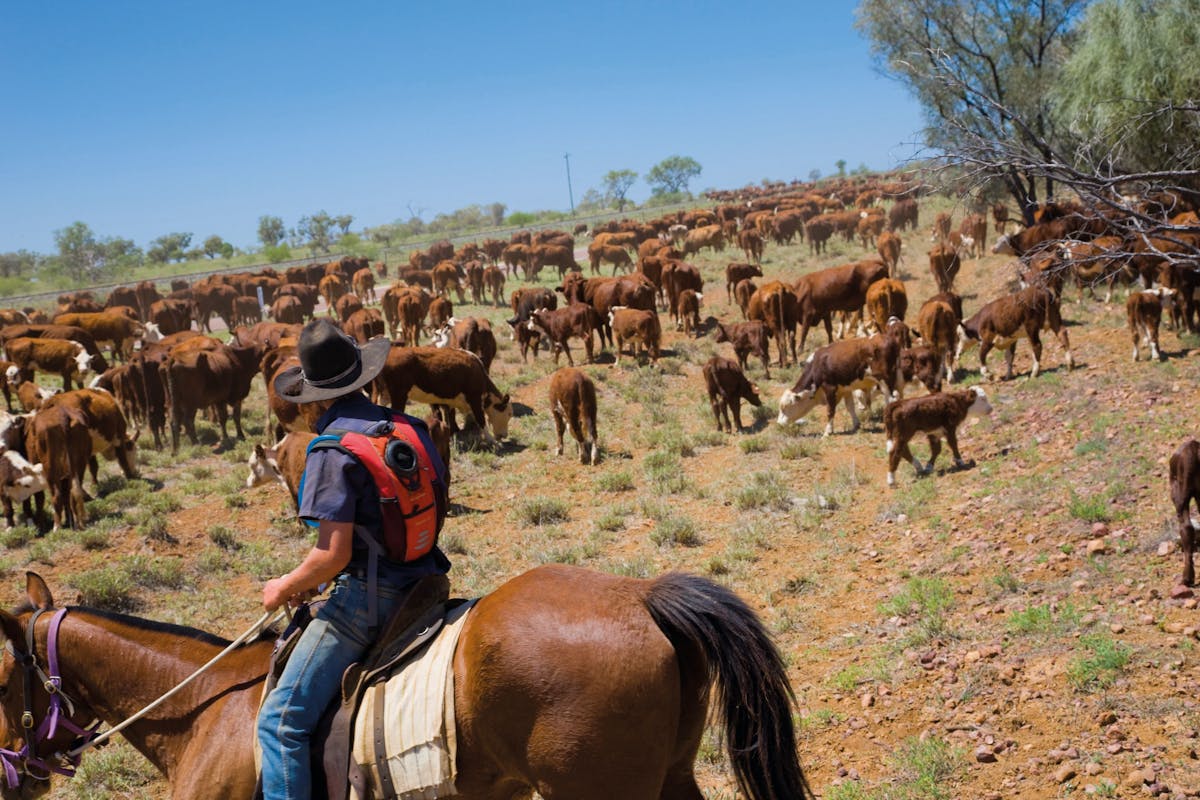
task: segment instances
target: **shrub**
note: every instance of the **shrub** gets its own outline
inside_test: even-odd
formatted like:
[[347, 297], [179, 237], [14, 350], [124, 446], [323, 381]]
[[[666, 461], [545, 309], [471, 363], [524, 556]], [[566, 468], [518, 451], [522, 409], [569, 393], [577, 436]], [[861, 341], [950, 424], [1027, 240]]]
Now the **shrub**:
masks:
[[776, 472], [759, 472], [753, 474], [749, 484], [736, 492], [733, 498], [735, 506], [740, 510], [749, 510], [763, 508], [773, 508], [779, 510], [787, 510], [790, 506], [790, 493]]
[[1111, 520], [1112, 516], [1106, 496], [1093, 494], [1086, 496], [1081, 496], [1072, 490], [1068, 506], [1068, 510], [1072, 517], [1087, 522], [1106, 522]]
[[650, 537], [653, 542], [659, 546], [670, 545], [697, 546], [702, 542], [695, 528], [694, 524], [688, 517], [674, 516], [668, 516], [658, 522]]
[[601, 475], [596, 478], [595, 484], [598, 491], [609, 492], [621, 492], [634, 490], [635, 486], [632, 475], [628, 472], [623, 470], [622, 471], [610, 472]]
[[536, 497], [521, 502], [517, 507], [515, 514], [518, 521], [526, 525], [538, 526], [563, 522], [569, 520], [569, 509], [567, 503], [556, 498]]
[[238, 549], [239, 545], [235, 533], [227, 527], [222, 525], [214, 525], [209, 529], [208, 534], [211, 541], [220, 548], [227, 551], [232, 551]]
[[148, 588], [181, 588], [185, 582], [184, 565], [180, 558], [160, 558], [137, 555], [132, 557], [126, 562], [125, 567], [131, 580], [141, 586]]
[[128, 611], [136, 607], [133, 582], [128, 573], [124, 569], [111, 565], [101, 568], [87, 571], [68, 577], [68, 582], [78, 590], [81, 604], [98, 608], [119, 611]]
[[1106, 688], [1112, 684], [1118, 674], [1127, 664], [1131, 655], [1130, 649], [1105, 634], [1093, 634], [1081, 638], [1079, 645], [1088, 652], [1072, 661], [1067, 670], [1068, 681], [1077, 691], [1093, 691]]

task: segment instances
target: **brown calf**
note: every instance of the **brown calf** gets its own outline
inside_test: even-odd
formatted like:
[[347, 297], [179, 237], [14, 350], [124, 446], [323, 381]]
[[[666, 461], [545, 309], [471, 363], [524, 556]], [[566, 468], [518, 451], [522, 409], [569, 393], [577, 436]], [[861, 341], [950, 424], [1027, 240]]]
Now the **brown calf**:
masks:
[[1033, 362], [1031, 377], [1038, 377], [1042, 348], [1039, 334], [1043, 327], [1049, 327], [1057, 336], [1066, 353], [1065, 364], [1069, 371], [1074, 365], [1067, 331], [1062, 322], [1058, 299], [1050, 290], [1043, 287], [1031, 286], [1014, 294], [991, 301], [972, 317], [960, 324], [956, 362], [966, 346], [975, 341], [980, 341], [981, 375], [986, 379], [990, 377], [986, 365], [987, 355], [994, 346], [1006, 349], [1007, 379], [1013, 378], [1013, 362], [1017, 341], [1021, 338], [1029, 338], [1033, 351]]
[[[703, 367], [703, 373], [711, 407], [718, 431], [723, 430], [728, 433], [736, 431], [740, 432], [743, 428], [741, 416], [741, 400], [745, 399], [753, 406], [761, 406], [758, 388], [747, 379], [742, 370], [734, 361], [715, 355]], [[730, 423], [730, 412], [733, 420], [734, 428]]]
[[764, 276], [759, 265], [739, 262], [731, 262], [726, 267], [725, 272], [727, 288], [727, 301], [733, 303], [733, 290], [741, 280]]
[[267, 482], [276, 481], [288, 490], [297, 511], [299, 507], [298, 494], [300, 480], [304, 472], [308, 446], [315, 437], [313, 433], [298, 431], [288, 432], [274, 447], [265, 447], [261, 444], [256, 444], [254, 450], [248, 460], [249, 474], [246, 481], [246, 488], [252, 488]]
[[1159, 349], [1159, 329], [1162, 313], [1165, 308], [1169, 311], [1173, 308], [1176, 291], [1172, 289], [1160, 287], [1149, 291], [1131, 292], [1128, 297], [1126, 306], [1128, 325], [1133, 339], [1133, 361], [1139, 361], [1141, 345], [1150, 347], [1152, 361], [1162, 360], [1162, 355]]
[[852, 421], [851, 434], [859, 429], [860, 422], [854, 407], [854, 394], [879, 388], [885, 396], [885, 403], [889, 402], [903, 389], [903, 375], [900, 369], [900, 344], [893, 337], [877, 335], [868, 339], [860, 338], [837, 341], [816, 350], [793, 387], [782, 394], [779, 405], [778, 424], [785, 425], [802, 419], [824, 399], [827, 412], [827, 424], [823, 435], [827, 436], [833, 432], [833, 419], [838, 401], [843, 401]]
[[554, 360], [556, 365], [560, 350], [566, 354], [569, 366], [575, 366], [569, 346], [569, 339], [573, 337], [581, 339], [584, 345], [588, 363], [594, 363], [594, 331], [596, 326], [595, 311], [590, 305], [575, 302], [556, 310], [536, 310], [532, 312], [526, 326], [531, 330], [539, 330], [545, 333], [551, 343]]
[[661, 328], [656, 311], [630, 308], [623, 306], [611, 306], [608, 319], [614, 338], [614, 345], [616, 349], [616, 364], [620, 363], [624, 341], [632, 341], [632, 352], [635, 358], [639, 358], [642, 346], [647, 350], [651, 363], [656, 363], [659, 356], [661, 339]]
[[953, 247], [947, 244], [938, 244], [929, 250], [930, 269], [939, 292], [948, 292], [952, 290], [953, 282], [961, 267], [961, 262], [957, 252]]
[[[952, 452], [956, 467], [963, 468], [964, 464], [957, 446], [957, 429], [968, 416], [980, 416], [990, 414], [992, 410], [983, 388], [975, 386], [965, 390], [939, 393], [898, 401], [884, 409], [884, 420], [888, 458], [887, 485], [894, 486], [896, 469], [901, 459], [910, 461], [919, 475], [931, 473], [941, 447], [941, 438], [945, 438]], [[927, 434], [931, 452], [928, 464], [924, 468], [909, 450], [910, 439], [919, 431]]]
[[704, 296], [693, 289], [685, 289], [679, 293], [676, 299], [675, 311], [677, 330], [682, 329], [687, 336], [698, 335], [700, 324], [699, 310]]
[[772, 331], [760, 320], [726, 325], [720, 322], [716, 323], [715, 342], [720, 343], [727, 342], [731, 344], [734, 350], [739, 368], [746, 371], [749, 355], [756, 355], [762, 360], [765, 376], [769, 381], [769, 341]]
[[568, 425], [578, 446], [581, 463], [595, 465], [598, 460], [597, 429], [596, 425], [597, 411], [596, 390], [593, 381], [581, 371], [572, 367], [565, 367], [556, 371], [551, 378], [549, 390], [550, 405], [556, 428], [557, 444], [556, 455], [563, 455], [563, 435]]
[[1200, 443], [1194, 438], [1187, 438], [1170, 458], [1169, 465], [1170, 492], [1177, 516], [1181, 548], [1183, 555], [1184, 565], [1181, 583], [1187, 586], [1193, 585], [1195, 581], [1193, 555], [1196, 544], [1196, 526], [1193, 522], [1190, 513], [1193, 502], [1200, 508]]

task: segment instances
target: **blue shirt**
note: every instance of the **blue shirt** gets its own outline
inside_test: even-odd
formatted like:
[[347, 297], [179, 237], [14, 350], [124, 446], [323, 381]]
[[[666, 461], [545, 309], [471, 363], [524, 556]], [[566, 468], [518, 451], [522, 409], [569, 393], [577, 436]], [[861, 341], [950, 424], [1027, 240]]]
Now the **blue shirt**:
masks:
[[[367, 469], [353, 456], [334, 448], [321, 448], [313, 451], [307, 456], [299, 516], [311, 525], [320, 521], [349, 522], [382, 535], [382, 520], [378, 491]], [[391, 419], [392, 410], [372, 403], [362, 392], [355, 392], [336, 401], [317, 422], [317, 433], [323, 433], [327, 430], [368, 433], [377, 423]], [[450, 562], [436, 546], [429, 554], [413, 562], [401, 563], [380, 559], [379, 578], [391, 582], [403, 582], [432, 574], [444, 574], [450, 569]], [[349, 569], [366, 569], [368, 549], [356, 533]], [[432, 442], [426, 440], [427, 450], [437, 459]]]

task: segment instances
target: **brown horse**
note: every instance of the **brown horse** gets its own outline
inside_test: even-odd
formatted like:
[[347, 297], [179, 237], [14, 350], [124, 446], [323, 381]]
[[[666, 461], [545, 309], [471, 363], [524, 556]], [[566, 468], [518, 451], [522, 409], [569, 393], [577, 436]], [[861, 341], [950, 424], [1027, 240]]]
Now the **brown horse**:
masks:
[[[674, 573], [652, 580], [629, 579], [563, 566], [546, 566], [517, 577], [480, 601], [467, 620], [454, 659], [458, 752], [457, 790], [464, 800], [516, 800], [537, 791], [545, 800], [702, 800], [693, 772], [714, 681], [735, 777], [743, 794], [753, 800], [792, 800], [812, 797], [798, 762], [791, 714], [793, 701], [781, 658], [754, 612], [732, 592], [706, 579]], [[0, 797], [33, 798], [49, 789], [46, 767], [58, 767], [75, 734], [64, 728], [40, 738], [52, 706], [37, 669], [59, 669], [64, 718], [75, 727], [99, 719], [112, 726], [175, 686], [228, 643], [197, 630], [77, 607], [58, 619], [37, 612], [53, 608], [52, 596], [41, 577], [27, 572], [27, 604], [10, 614], [0, 611], [0, 625], [11, 646], [0, 664], [4, 757], [20, 786], [10, 789], [0, 776]], [[263, 639], [233, 651], [200, 679], [122, 733], [170, 781], [173, 800], [251, 799], [256, 781], [251, 739], [271, 642]], [[51, 624], [58, 624], [55, 660], [46, 651]]]

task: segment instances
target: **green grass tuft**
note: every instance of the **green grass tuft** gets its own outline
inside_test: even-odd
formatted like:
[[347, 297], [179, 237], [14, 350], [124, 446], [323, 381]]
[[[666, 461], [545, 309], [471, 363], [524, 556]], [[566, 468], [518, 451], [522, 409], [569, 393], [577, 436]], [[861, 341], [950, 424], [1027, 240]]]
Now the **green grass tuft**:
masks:
[[520, 523], [530, 526], [538, 526], [554, 524], [564, 522], [569, 519], [569, 508], [567, 503], [556, 498], [540, 497], [534, 497], [520, 502], [514, 513]]

